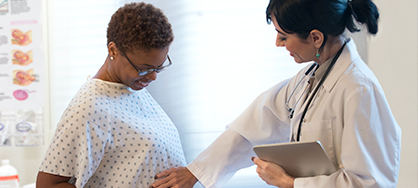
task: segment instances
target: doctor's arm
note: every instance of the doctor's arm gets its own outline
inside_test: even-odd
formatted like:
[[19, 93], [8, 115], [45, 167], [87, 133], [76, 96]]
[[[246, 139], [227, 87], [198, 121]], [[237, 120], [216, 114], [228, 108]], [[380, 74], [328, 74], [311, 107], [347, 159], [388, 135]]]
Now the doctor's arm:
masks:
[[[278, 103], [280, 107], [277, 107], [277, 100], [285, 97], [277, 97], [279, 92], [287, 84], [289, 80], [284, 80], [262, 94], [256, 99], [252, 103], [237, 119], [233, 121], [221, 135], [191, 163], [185, 168], [170, 169], [157, 175], [157, 179], [162, 178], [150, 186], [156, 188], [177, 187], [181, 187], [192, 182], [197, 178], [201, 184], [208, 188], [220, 187], [224, 184], [240, 169], [253, 165], [251, 159], [255, 154], [252, 149], [254, 145], [270, 143], [287, 142], [290, 132], [288, 124], [279, 119], [287, 119], [287, 113], [281, 113], [277, 111], [283, 110], [287, 112], [282, 101]], [[178, 181], [185, 183], [179, 186]], [[180, 178], [180, 174], [186, 175]]]
[[210, 146], [201, 153], [198, 156], [195, 160], [186, 167], [172, 168], [156, 175], [156, 178], [162, 178], [150, 186], [154, 188], [180, 187], [185, 188], [191, 188], [199, 180], [201, 184], [208, 188], [211, 187], [220, 187], [230, 179], [238, 170], [252, 165], [251, 157], [255, 155], [252, 149], [252, 144], [247, 140], [235, 131], [229, 128], [227, 128]]

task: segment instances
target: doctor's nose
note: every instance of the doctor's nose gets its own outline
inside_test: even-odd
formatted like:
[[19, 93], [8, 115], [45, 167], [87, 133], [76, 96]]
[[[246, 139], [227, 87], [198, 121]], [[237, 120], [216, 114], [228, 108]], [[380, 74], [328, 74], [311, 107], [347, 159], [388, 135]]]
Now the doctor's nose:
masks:
[[277, 34], [276, 41], [276, 46], [279, 47], [284, 47], [285, 45], [285, 41], [281, 40], [279, 36], [279, 34]]

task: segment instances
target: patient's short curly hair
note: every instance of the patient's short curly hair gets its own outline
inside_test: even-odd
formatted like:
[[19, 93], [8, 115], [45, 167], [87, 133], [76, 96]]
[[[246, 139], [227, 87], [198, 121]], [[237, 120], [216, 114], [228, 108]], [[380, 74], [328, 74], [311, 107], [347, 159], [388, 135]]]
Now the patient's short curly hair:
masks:
[[141, 50], [148, 51], [154, 48], [158, 49], [162, 49], [168, 46], [173, 40], [173, 34], [171, 26], [167, 18], [160, 9], [157, 8], [150, 4], [141, 2], [139, 3], [130, 3], [118, 9], [112, 16], [107, 29], [107, 44], [114, 42], [119, 50], [123, 53], [134, 50]]

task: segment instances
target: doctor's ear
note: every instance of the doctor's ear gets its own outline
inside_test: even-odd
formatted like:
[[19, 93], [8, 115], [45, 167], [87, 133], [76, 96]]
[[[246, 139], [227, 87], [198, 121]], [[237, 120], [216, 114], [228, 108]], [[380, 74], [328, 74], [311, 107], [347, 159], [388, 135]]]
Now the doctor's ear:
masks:
[[314, 46], [319, 49], [322, 45], [324, 41], [324, 34], [320, 31], [316, 29], [315, 29], [310, 32], [309, 37], [311, 41], [312, 43], [313, 41]]

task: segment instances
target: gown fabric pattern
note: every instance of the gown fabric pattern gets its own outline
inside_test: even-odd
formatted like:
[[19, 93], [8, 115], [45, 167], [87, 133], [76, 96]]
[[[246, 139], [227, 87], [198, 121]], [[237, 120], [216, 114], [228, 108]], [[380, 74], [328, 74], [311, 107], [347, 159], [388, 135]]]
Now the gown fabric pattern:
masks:
[[[300, 141], [310, 141], [319, 140], [330, 158], [338, 170], [330, 175], [300, 178], [296, 178], [294, 182], [294, 188], [337, 187], [363, 187], [367, 188], [376, 187], [396, 187], [399, 173], [401, 141], [401, 130], [392, 114], [382, 88], [373, 73], [362, 60], [358, 54], [354, 43], [351, 39], [346, 46], [330, 73], [313, 100], [302, 124]], [[285, 106], [285, 102], [296, 85], [310, 65], [308, 65], [293, 77], [278, 84], [260, 95], [238, 118], [228, 125], [226, 131], [222, 134], [187, 167], [197, 177], [202, 185], [211, 188], [219, 188], [231, 178], [237, 170], [253, 165], [250, 158], [257, 155], [251, 150], [254, 145], [272, 143], [289, 142], [296, 134], [303, 109], [305, 104], [301, 104], [296, 107], [293, 119], [288, 118], [289, 113]], [[296, 96], [300, 93], [307, 83], [306, 82], [296, 89]], [[292, 97], [290, 104], [294, 104], [297, 97]], [[214, 166], [213, 161], [222, 161]]]
[[50, 146], [40, 167], [40, 171], [63, 176], [76, 178], [76, 187], [147, 187], [155, 181], [154, 176], [168, 168], [186, 165], [185, 159], [178, 132], [175, 126], [159, 105], [145, 89], [135, 91], [122, 84], [108, 82], [97, 79], [91, 79], [84, 84], [72, 100], [62, 116], [57, 126], [55, 134]]

